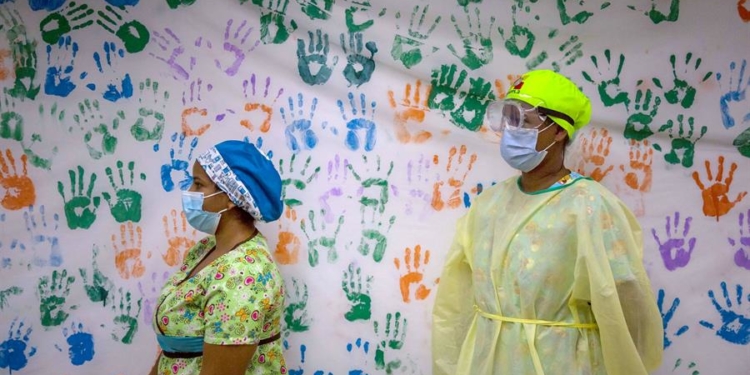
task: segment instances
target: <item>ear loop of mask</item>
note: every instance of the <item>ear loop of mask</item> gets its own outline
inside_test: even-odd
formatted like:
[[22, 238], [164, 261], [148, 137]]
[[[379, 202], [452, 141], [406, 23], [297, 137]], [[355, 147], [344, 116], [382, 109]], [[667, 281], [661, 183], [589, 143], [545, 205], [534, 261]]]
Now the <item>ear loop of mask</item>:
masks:
[[[205, 203], [205, 199], [208, 198], [218, 195], [225, 192], [221, 190], [220, 190], [216, 192], [208, 195], [204, 195], [203, 198], [203, 203]], [[220, 214], [229, 210], [229, 208], [226, 208], [215, 213]]]

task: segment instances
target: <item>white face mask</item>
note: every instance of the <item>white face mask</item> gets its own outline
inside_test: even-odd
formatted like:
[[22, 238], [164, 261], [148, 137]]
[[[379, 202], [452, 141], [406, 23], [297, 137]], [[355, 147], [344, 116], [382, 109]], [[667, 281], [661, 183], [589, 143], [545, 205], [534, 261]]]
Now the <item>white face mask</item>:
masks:
[[197, 230], [211, 235], [215, 234], [221, 217], [221, 214], [229, 209], [225, 209], [218, 212], [212, 212], [204, 211], [202, 207], [205, 199], [225, 192], [222, 191], [205, 196], [200, 192], [182, 191], [182, 204], [188, 223]]
[[538, 135], [542, 132], [550, 128], [555, 123], [553, 123], [541, 130], [518, 127], [506, 127], [502, 136], [500, 148], [501, 154], [503, 158], [510, 166], [523, 172], [529, 172], [538, 166], [544, 159], [549, 148], [558, 141], [553, 141], [551, 144], [541, 151], [536, 150]]

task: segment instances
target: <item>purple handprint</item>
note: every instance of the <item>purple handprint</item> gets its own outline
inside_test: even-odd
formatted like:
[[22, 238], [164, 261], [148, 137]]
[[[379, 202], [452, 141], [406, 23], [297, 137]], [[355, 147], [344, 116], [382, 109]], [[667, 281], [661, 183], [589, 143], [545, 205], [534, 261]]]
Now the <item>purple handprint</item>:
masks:
[[[410, 160], [407, 164], [407, 171], [408, 191], [409, 195], [405, 197], [407, 200], [405, 209], [406, 215], [412, 215], [417, 211], [419, 218], [423, 219], [428, 213], [432, 212], [430, 203], [432, 199], [432, 190], [431, 192], [432, 183], [430, 179], [431, 158], [422, 154], [418, 159]], [[437, 172], [435, 177], [437, 178]]]
[[229, 76], [236, 75], [241, 65], [244, 61], [247, 53], [251, 52], [260, 45], [260, 40], [254, 38], [250, 40], [249, 46], [247, 45], [248, 39], [254, 28], [248, 25], [246, 20], [242, 21], [232, 34], [231, 32], [234, 20], [230, 18], [227, 22], [224, 35], [223, 51], [231, 55], [231, 64], [222, 64], [217, 57], [215, 60], [216, 67]]
[[673, 223], [668, 215], [666, 218], [666, 234], [667, 240], [662, 242], [658, 236], [655, 228], [652, 228], [652, 234], [659, 246], [659, 250], [666, 268], [671, 271], [684, 267], [689, 263], [691, 255], [694, 249], [696, 241], [696, 237], [687, 238], [691, 222], [693, 217], [687, 217], [684, 222], [684, 227], [680, 236], [680, 213], [675, 211]]
[[[186, 57], [182, 57], [185, 52], [185, 48], [178, 36], [170, 28], [164, 28], [164, 34], [154, 31], [154, 35], [156, 43], [164, 55], [158, 55], [154, 53], [150, 53], [150, 55], [167, 64], [176, 80], [186, 81], [191, 77], [189, 76], [196, 64], [196, 59], [194, 56]], [[177, 59], [187, 59], [187, 67], [179, 63]], [[169, 57], [164, 57], [168, 53]]]
[[333, 186], [327, 190], [319, 197], [319, 200], [324, 219], [326, 223], [333, 223], [335, 217], [333, 208], [329, 201], [334, 198], [339, 198], [343, 196], [343, 191], [342, 186], [346, 186], [349, 173], [349, 161], [345, 158], [342, 159], [337, 153], [333, 159], [329, 160], [327, 166], [328, 184]]
[[150, 324], [154, 316], [158, 297], [159, 297], [159, 292], [169, 277], [169, 272], [164, 272], [160, 279], [157, 272], [153, 272], [151, 276], [150, 288], [143, 287], [145, 283], [139, 282], [138, 287], [140, 292], [143, 297], [143, 320], [145, 324]]
[[[737, 248], [734, 258], [735, 264], [739, 267], [750, 270], [750, 210], [748, 210], [746, 216], [744, 213], [740, 213], [739, 218], [739, 238], [728, 238], [730, 245]], [[744, 229], [745, 219], [747, 219], [747, 230]]]

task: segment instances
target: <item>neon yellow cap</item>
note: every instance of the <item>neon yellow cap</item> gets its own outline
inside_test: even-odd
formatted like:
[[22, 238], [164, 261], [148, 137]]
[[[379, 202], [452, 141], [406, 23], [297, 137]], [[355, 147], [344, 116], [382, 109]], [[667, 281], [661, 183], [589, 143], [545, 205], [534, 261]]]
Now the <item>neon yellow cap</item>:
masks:
[[592, 112], [590, 100], [573, 82], [564, 76], [551, 70], [535, 70], [523, 74], [513, 85], [504, 99], [513, 99], [523, 101], [535, 107], [539, 106], [568, 115], [570, 119], [549, 115], [552, 120], [566, 130], [570, 139], [574, 139], [574, 134], [589, 123]]

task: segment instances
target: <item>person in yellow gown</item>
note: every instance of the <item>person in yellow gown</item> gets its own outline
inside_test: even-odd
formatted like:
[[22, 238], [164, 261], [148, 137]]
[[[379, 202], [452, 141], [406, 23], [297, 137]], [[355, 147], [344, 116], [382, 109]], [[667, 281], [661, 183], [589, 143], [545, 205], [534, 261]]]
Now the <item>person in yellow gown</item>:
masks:
[[564, 153], [575, 133], [590, 122], [591, 102], [569, 79], [548, 69], [527, 72], [515, 83], [503, 100], [489, 105], [487, 120], [492, 129], [502, 133], [500, 152], [503, 160], [522, 173], [485, 190], [458, 223], [453, 243], [444, 266], [433, 312], [432, 341], [433, 375], [488, 375], [492, 374], [533, 375], [579, 374], [640, 375], [654, 370], [660, 365], [663, 351], [662, 320], [642, 260], [642, 231], [633, 214], [618, 198], [600, 184], [564, 167]]

